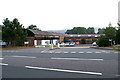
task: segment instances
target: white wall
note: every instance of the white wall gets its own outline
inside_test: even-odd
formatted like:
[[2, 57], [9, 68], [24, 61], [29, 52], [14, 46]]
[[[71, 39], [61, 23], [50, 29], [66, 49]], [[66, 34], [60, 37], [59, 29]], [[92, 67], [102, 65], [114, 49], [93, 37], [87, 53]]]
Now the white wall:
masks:
[[[50, 45], [50, 41], [51, 40], [41, 40], [41, 45]], [[39, 46], [37, 44], [37, 40], [34, 40], [34, 46]], [[56, 41], [59, 41], [57, 40], [53, 40], [53, 44], [56, 45]], [[49, 44], [47, 44], [47, 41], [48, 41]]]
[[41, 43], [41, 45], [47, 45], [46, 41], [47, 42], [48, 41], [50, 45], [50, 40], [42, 40]]
[[59, 40], [57, 40], [53, 40], [53, 44], [56, 45], [58, 44], [55, 42]]
[[37, 46], [37, 40], [34, 40], [34, 46]]

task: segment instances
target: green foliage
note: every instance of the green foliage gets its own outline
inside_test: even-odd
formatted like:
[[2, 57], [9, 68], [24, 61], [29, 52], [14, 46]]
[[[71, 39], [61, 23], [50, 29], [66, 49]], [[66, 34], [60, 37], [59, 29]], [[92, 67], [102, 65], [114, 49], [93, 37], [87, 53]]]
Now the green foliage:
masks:
[[115, 40], [116, 34], [116, 29], [113, 27], [106, 27], [106, 28], [104, 32], [106, 36], [113, 40]]
[[86, 34], [86, 28], [82, 27], [74, 27], [73, 29], [69, 30], [66, 31], [67, 34]]
[[105, 28], [99, 28], [98, 31], [97, 35], [98, 34], [104, 34], [105, 30]]
[[109, 41], [109, 37], [103, 36], [101, 36], [97, 41], [97, 45], [100, 47], [105, 47], [110, 45]]
[[67, 34], [95, 34], [95, 32], [94, 27], [90, 27], [87, 29], [84, 27], [74, 27], [73, 29], [69, 30], [66, 31]]
[[90, 27], [86, 30], [87, 34], [95, 34], [95, 32], [94, 27]]
[[69, 40], [66, 39], [65, 38], [63, 42], [65, 43]]
[[27, 29], [39, 30], [41, 29], [37, 28], [37, 26], [32, 24], [30, 26], [29, 25]]
[[27, 36], [27, 32], [24, 32], [24, 28], [20, 23], [18, 20], [19, 19], [14, 18], [16, 19], [13, 19], [13, 21], [8, 20], [8, 18], [4, 19], [2, 27], [2, 40], [6, 42], [11, 43], [11, 45], [15, 46], [19, 46], [20, 45], [25, 41]]
[[86, 44], [86, 43], [85, 39], [83, 39], [81, 40], [82, 44]]

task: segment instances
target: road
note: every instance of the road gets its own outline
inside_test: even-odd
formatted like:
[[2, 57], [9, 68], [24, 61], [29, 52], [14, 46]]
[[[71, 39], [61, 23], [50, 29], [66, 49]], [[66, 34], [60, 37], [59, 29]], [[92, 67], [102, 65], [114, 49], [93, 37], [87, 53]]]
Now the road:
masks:
[[2, 56], [0, 59], [0, 64], [2, 67], [2, 77], [5, 78], [116, 78], [119, 76], [118, 73], [118, 51], [106, 50], [95, 49], [89, 48], [76, 48], [72, 47], [74, 48], [64, 48], [51, 50], [48, 48], [31, 48], [27, 49], [11, 50], [3, 50], [2, 52]]

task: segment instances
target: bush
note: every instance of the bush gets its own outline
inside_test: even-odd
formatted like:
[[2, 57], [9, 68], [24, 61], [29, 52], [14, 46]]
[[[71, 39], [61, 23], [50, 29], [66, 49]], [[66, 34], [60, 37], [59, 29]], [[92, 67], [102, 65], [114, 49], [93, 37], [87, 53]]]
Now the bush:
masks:
[[86, 44], [85, 39], [83, 39], [81, 40], [82, 44]]
[[105, 36], [101, 36], [97, 41], [97, 45], [100, 47], [106, 47], [110, 45], [109, 40], [109, 38]]

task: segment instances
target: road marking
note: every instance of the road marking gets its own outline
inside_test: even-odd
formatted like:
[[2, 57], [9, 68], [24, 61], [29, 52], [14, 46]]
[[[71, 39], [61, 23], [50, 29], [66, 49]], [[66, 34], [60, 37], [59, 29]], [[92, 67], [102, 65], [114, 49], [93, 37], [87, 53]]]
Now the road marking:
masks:
[[50, 58], [52, 59], [65, 60], [86, 60], [99, 61], [103, 61], [103, 59], [90, 59], [78, 58]]
[[74, 73], [78, 73], [82, 74], [80, 73], [85, 74], [89, 74], [98, 75], [102, 75], [102, 73], [92, 72], [79, 71], [71, 70], [59, 69], [49, 68], [37, 67], [29, 66], [25, 66], [27, 68], [34, 69], [47, 70], [54, 71], [67, 72]]
[[46, 51], [41, 51], [41, 53], [44, 53]]
[[81, 53], [85, 53], [83, 52], [78, 52]]
[[85, 52], [88, 53], [93, 53], [91, 52]]
[[61, 53], [59, 52], [54, 52], [57, 53]]
[[109, 52], [103, 52], [106, 53], [111, 53]]
[[5, 58], [0, 58], [0, 60], [3, 60]]
[[73, 53], [77, 53], [75, 52], [70, 52]]
[[69, 52], [65, 52], [63, 53], [67, 53]]
[[37, 57], [25, 56], [10, 56], [12, 57], [16, 57], [27, 58], [35, 58]]
[[47, 53], [53, 53], [55, 51], [50, 51]]
[[94, 52], [97, 53], [102, 53], [100, 52]]
[[7, 66], [9, 64], [1, 63], [0, 64], [0, 65]]
[[113, 53], [117, 53], [119, 52], [115, 52]]
[[45, 52], [49, 49], [44, 49], [46, 50], [41, 51], [41, 53]]
[[116, 75], [114, 76], [120, 77], [120, 75]]

